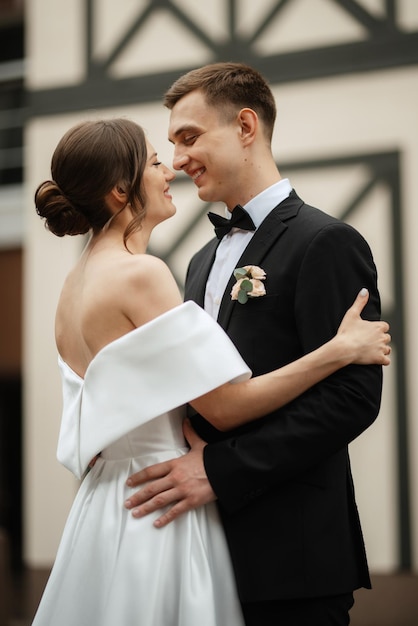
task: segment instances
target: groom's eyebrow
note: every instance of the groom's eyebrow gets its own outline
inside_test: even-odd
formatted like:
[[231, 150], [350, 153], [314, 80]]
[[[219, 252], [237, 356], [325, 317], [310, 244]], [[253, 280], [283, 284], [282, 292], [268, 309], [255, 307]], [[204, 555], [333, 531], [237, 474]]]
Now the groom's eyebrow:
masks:
[[[184, 133], [190, 131], [195, 132], [199, 129], [198, 128], [195, 124], [186, 124], [180, 127], [172, 134], [173, 138], [176, 138], [180, 135]], [[172, 140], [169, 136], [168, 138], [169, 142], [174, 143], [173, 139]]]

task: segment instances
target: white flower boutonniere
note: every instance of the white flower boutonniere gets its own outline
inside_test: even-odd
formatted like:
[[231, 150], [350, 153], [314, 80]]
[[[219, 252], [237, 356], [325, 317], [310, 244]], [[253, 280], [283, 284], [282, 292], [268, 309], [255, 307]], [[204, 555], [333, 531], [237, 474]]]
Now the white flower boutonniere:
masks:
[[266, 295], [265, 285], [261, 282], [265, 279], [266, 275], [265, 271], [260, 267], [253, 265], [249, 265], [241, 268], [235, 268], [234, 275], [237, 281], [231, 292], [231, 299], [236, 300], [241, 304], [245, 304], [249, 298], [253, 298]]

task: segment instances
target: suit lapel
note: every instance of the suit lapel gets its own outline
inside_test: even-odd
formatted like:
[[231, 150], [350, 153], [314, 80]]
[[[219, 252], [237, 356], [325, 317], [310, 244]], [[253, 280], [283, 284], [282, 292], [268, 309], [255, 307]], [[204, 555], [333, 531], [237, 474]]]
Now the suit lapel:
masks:
[[[298, 212], [303, 202], [293, 190], [289, 197], [271, 211], [259, 227], [237, 263], [237, 267], [241, 267], [247, 265], [254, 265], [263, 266], [263, 260], [270, 250], [276, 243], [287, 229], [286, 221], [295, 216]], [[231, 276], [221, 302], [218, 318], [218, 323], [225, 329], [227, 328], [233, 309], [236, 304], [231, 298], [231, 290], [235, 282], [235, 277]]]
[[193, 300], [202, 307], [204, 306], [204, 300], [207, 280], [215, 257], [217, 247], [219, 244], [219, 240], [215, 238], [206, 245], [205, 253], [199, 258], [200, 264], [198, 271], [195, 270], [186, 280], [185, 300]]

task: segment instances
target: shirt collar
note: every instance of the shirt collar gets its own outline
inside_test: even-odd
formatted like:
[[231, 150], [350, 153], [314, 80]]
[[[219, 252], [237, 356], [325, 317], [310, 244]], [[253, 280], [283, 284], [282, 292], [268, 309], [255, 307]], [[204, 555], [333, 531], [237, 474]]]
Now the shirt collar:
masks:
[[[267, 188], [260, 193], [243, 206], [251, 217], [257, 229], [263, 221], [275, 206], [279, 204], [289, 196], [292, 190], [292, 188], [289, 179], [285, 178]], [[230, 218], [231, 214], [226, 208], [226, 217]]]

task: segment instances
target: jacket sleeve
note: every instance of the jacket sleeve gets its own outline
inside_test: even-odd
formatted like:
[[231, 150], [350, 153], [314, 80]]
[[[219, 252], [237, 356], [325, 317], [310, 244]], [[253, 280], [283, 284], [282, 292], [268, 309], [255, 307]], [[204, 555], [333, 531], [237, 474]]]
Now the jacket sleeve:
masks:
[[[233, 512], [280, 485], [299, 478], [345, 447], [373, 423], [379, 413], [382, 384], [382, 367], [351, 365], [337, 372], [280, 410], [254, 423], [244, 432], [232, 432], [227, 439], [206, 445], [204, 453], [205, 467], [212, 486], [222, 506], [229, 512]], [[309, 244], [297, 271], [293, 303], [297, 332], [304, 353], [311, 351], [331, 338], [335, 333], [344, 314], [362, 287], [369, 288], [370, 298], [362, 317], [372, 320], [380, 319], [380, 302], [377, 286], [377, 274], [369, 246], [357, 231], [342, 223], [334, 223], [322, 229]]]

